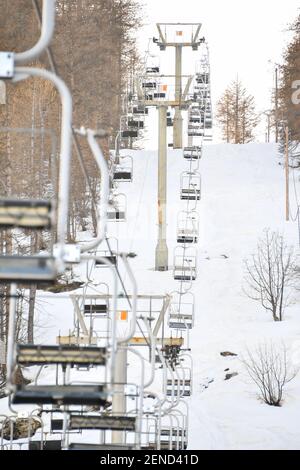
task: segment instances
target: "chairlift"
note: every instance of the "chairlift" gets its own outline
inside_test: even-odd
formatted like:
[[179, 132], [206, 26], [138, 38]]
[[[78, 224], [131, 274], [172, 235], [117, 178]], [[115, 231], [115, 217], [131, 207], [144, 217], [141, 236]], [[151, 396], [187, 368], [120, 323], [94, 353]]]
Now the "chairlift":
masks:
[[172, 427], [166, 427], [164, 426], [161, 430], [160, 435], [161, 437], [160, 441], [160, 445], [162, 450], [168, 450], [171, 445], [172, 450], [187, 450], [187, 433], [186, 429], [176, 427], [170, 428]]
[[85, 316], [96, 317], [107, 317], [107, 316], [109, 312], [109, 297], [108, 295], [106, 299], [98, 299], [97, 296], [85, 296], [84, 313]]
[[197, 73], [196, 76], [196, 81], [199, 83], [204, 83], [208, 84], [210, 81], [210, 74], [207, 72], [203, 72], [205, 73]]
[[153, 95], [154, 99], [161, 99], [166, 98], [166, 93], [162, 92], [158, 92], [160, 93], [154, 93]]
[[188, 128], [188, 136], [193, 137], [200, 137], [204, 136], [204, 129], [194, 125], [189, 125]]
[[178, 213], [177, 226], [177, 242], [185, 244], [188, 243], [197, 243], [199, 234], [199, 217], [197, 211], [182, 211]]
[[195, 299], [194, 294], [190, 292], [183, 293], [177, 292], [172, 295], [172, 300], [170, 303], [168, 313], [168, 326], [173, 329], [180, 330], [192, 329], [194, 325]]
[[107, 212], [108, 221], [111, 222], [122, 222], [126, 221], [126, 210], [127, 202], [125, 194], [121, 194], [114, 195], [110, 202], [109, 208]]
[[174, 249], [174, 259], [173, 276], [175, 280], [183, 281], [185, 282], [192, 281], [196, 280], [197, 276], [197, 251], [191, 247], [187, 248], [185, 247], [179, 246]]
[[[168, 379], [167, 382], [167, 396], [172, 396], [173, 392], [175, 397], [179, 395], [183, 397], [190, 397], [191, 395], [191, 384], [192, 386], [191, 378], [191, 374], [188, 379], [182, 380], [184, 379], [174, 379], [174, 383], [172, 379]], [[174, 393], [173, 390], [173, 383], [174, 385]]]
[[123, 182], [132, 182], [133, 164], [133, 160], [131, 156], [124, 156], [120, 157], [119, 162], [114, 168], [113, 173], [113, 177], [114, 181]]
[[20, 228], [40, 230], [51, 228], [52, 210], [51, 202], [44, 200], [0, 199], [0, 228]]
[[156, 89], [157, 87], [157, 82], [151, 82], [145, 81], [147, 82], [142, 82], [142, 88], [147, 89]]
[[133, 107], [132, 112], [133, 114], [142, 116], [147, 115], [148, 115], [149, 111], [147, 107], [142, 105], [137, 106]]
[[155, 74], [160, 72], [160, 67], [158, 66], [155, 66], [151, 67], [146, 67], [146, 73], [149, 74]]
[[181, 200], [200, 200], [201, 196], [201, 175], [197, 172], [184, 172], [181, 176], [181, 192], [180, 194]]
[[199, 116], [194, 116], [190, 115], [189, 118], [189, 124], [194, 124], [201, 123], [201, 117]]
[[137, 138], [138, 136], [138, 131], [136, 130], [129, 129], [121, 131], [121, 137], [124, 138]]
[[144, 121], [142, 120], [138, 120], [130, 119], [129, 121], [128, 119], [127, 126], [130, 128], [139, 129], [143, 129], [144, 127]]

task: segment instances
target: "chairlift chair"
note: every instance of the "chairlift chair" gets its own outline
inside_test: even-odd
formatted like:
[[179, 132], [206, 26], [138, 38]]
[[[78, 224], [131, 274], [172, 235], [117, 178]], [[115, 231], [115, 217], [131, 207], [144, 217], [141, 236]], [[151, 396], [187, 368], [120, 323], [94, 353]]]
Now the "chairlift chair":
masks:
[[134, 432], [136, 428], [136, 417], [132, 416], [120, 415], [106, 415], [78, 414], [71, 414], [69, 420], [68, 430], [114, 430], [130, 432]]
[[128, 120], [127, 125], [129, 128], [138, 129], [144, 129], [144, 121], [140, 119], [141, 120], [137, 120], [133, 118], [132, 118]]
[[146, 67], [146, 73], [149, 74], [155, 74], [160, 72], [160, 67], [158, 66], [155, 66], [151, 67]]
[[194, 293], [188, 292], [185, 293], [177, 292], [172, 295], [172, 300], [170, 303], [168, 311], [168, 327], [177, 330], [181, 330], [192, 329], [194, 325], [195, 301]]
[[54, 345], [48, 346], [43, 345], [17, 344], [16, 347], [16, 361], [17, 365], [28, 367], [54, 364], [58, 364], [64, 366], [68, 365], [73, 366], [90, 365], [106, 365], [106, 349], [92, 346], [87, 347], [79, 346], [64, 346], [60, 345], [58, 346]]
[[208, 84], [210, 81], [210, 74], [206, 72], [202, 73], [197, 73], [196, 77], [196, 81], [199, 83], [204, 83]]
[[173, 380], [171, 377], [167, 377], [166, 387], [166, 392], [167, 396], [172, 396], [174, 389], [174, 396], [182, 395], [183, 397], [187, 397], [191, 396], [192, 392], [192, 371], [191, 367], [178, 367], [178, 374], [183, 376], [178, 378], [177, 373]]
[[[175, 379], [174, 382], [174, 393], [175, 397], [179, 395], [183, 397], [190, 397], [191, 395], [191, 387], [192, 383], [191, 382], [191, 378], [183, 380], [184, 379]], [[173, 392], [173, 381], [172, 379], [168, 379], [167, 384], [167, 396], [172, 396]]]
[[197, 243], [199, 234], [199, 217], [197, 211], [180, 211], [178, 215], [177, 222], [177, 242], [185, 244], [188, 243]]
[[181, 192], [180, 194], [181, 200], [197, 200], [197, 201], [201, 199], [201, 177], [199, 173], [197, 172], [189, 173], [191, 172], [185, 172], [181, 174]]
[[55, 258], [51, 256], [39, 255], [34, 256], [12, 255], [0, 255], [0, 283], [9, 283], [14, 282], [26, 285], [34, 283], [37, 284], [54, 283], [59, 272], [57, 262]]
[[192, 146], [190, 147], [185, 147], [183, 153], [185, 159], [190, 160], [199, 160], [202, 156], [202, 147], [198, 146]]
[[103, 300], [91, 299], [88, 303], [87, 299], [84, 305], [84, 314], [85, 316], [96, 317], [107, 317], [109, 312], [109, 307], [108, 298], [107, 300]]
[[154, 93], [153, 95], [154, 99], [161, 99], [166, 98], [166, 93], [162, 92], [158, 92], [160, 93]]
[[105, 407], [109, 404], [108, 399], [108, 394], [104, 385], [90, 385], [82, 384], [80, 385], [45, 385], [17, 386], [15, 391], [12, 395], [12, 404], [19, 404], [56, 405], [58, 406], [71, 405], [76, 405], [89, 406], [96, 405], [101, 407]]
[[114, 167], [113, 176], [114, 181], [123, 182], [132, 182], [133, 164], [133, 160], [131, 156], [124, 156], [120, 157], [119, 163]]
[[23, 228], [28, 229], [43, 230], [51, 228], [52, 222], [52, 206], [51, 202], [46, 200], [14, 199], [6, 199], [0, 199], [0, 228]]
[[135, 115], [141, 116], [148, 115], [149, 111], [147, 107], [142, 105], [137, 106], [133, 107], [132, 112]]
[[188, 136], [193, 137], [200, 137], [204, 136], [204, 129], [194, 125], [189, 125], [188, 128]]
[[146, 82], [142, 82], [142, 88], [145, 89], [151, 89], [153, 90], [157, 88], [157, 82], [153, 82], [145, 81]]
[[138, 131], [136, 130], [130, 129], [125, 130], [121, 131], [121, 137], [124, 138], [137, 138], [138, 136]]
[[160, 442], [161, 450], [169, 450], [170, 446], [172, 450], [183, 450], [187, 449], [187, 434], [186, 429], [174, 427], [172, 428], [163, 426], [161, 430], [160, 436], [161, 436]]
[[114, 195], [110, 202], [109, 208], [107, 213], [108, 221], [111, 222], [122, 222], [126, 221], [126, 210], [127, 202], [125, 194], [121, 194]]
[[179, 246], [174, 249], [174, 259], [173, 276], [175, 280], [186, 282], [192, 281], [196, 280], [197, 276], [197, 251], [191, 247], [187, 248], [186, 247]]

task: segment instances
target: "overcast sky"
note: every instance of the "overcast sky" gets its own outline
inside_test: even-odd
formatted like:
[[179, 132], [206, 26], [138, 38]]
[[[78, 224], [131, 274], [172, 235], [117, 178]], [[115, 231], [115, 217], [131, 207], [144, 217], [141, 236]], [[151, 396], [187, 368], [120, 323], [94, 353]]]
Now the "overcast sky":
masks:
[[[206, 2], [199, 0], [143, 0], [145, 14], [144, 21], [145, 25], [141, 31], [139, 39], [141, 52], [147, 49], [148, 38], [157, 35], [155, 22], [199, 22], [203, 24], [202, 33], [206, 38], [210, 46], [212, 81], [212, 95], [214, 101], [219, 97], [228, 83], [238, 74], [250, 92], [255, 96], [258, 109], [262, 111], [269, 107], [270, 92], [273, 84], [273, 67], [270, 61], [281, 62], [282, 52], [290, 37], [287, 27], [296, 17], [299, 12], [299, 0], [287, 0], [280, 2], [269, 0], [210, 0]], [[193, 61], [197, 59], [197, 53], [185, 52], [184, 73], [193, 73]], [[161, 53], [161, 64], [165, 66], [164, 72], [172, 70], [173, 65], [169, 54]]]

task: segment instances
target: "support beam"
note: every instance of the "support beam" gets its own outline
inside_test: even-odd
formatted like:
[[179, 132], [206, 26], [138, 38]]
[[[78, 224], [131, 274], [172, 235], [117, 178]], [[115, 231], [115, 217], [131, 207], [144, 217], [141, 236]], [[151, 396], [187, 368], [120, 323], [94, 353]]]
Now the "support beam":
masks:
[[163, 303], [163, 305], [160, 314], [158, 318], [155, 326], [153, 331], [153, 335], [156, 340], [157, 338], [157, 336], [161, 326], [164, 320], [165, 315], [170, 304], [171, 298], [169, 295], [167, 295]]
[[[175, 100], [181, 104], [182, 94], [182, 45], [180, 44], [175, 47]], [[175, 109], [174, 123], [173, 130], [173, 149], [179, 149], [183, 147], [182, 140], [183, 120], [182, 116], [181, 107], [177, 106]]]
[[167, 193], [167, 106], [158, 106], [159, 120], [159, 134], [158, 157], [158, 241], [156, 249], [156, 254], [155, 269], [158, 271], [168, 271], [168, 250], [166, 240], [166, 215]]
[[[115, 378], [114, 393], [112, 399], [112, 411], [113, 415], [118, 416], [124, 416], [126, 413], [126, 397], [124, 392], [125, 390], [125, 385], [127, 382], [127, 350], [124, 346], [124, 348], [118, 350], [116, 354], [115, 363]], [[125, 444], [125, 436], [124, 431], [112, 431], [112, 444]]]

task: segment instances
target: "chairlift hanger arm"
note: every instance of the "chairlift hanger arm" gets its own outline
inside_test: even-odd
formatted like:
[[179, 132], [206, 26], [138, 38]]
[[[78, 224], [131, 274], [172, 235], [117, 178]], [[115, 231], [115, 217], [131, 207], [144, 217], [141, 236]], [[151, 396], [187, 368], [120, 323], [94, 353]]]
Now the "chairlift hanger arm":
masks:
[[53, 83], [60, 95], [62, 106], [61, 140], [60, 149], [60, 161], [59, 182], [58, 199], [57, 234], [59, 244], [63, 246], [65, 243], [67, 224], [69, 201], [70, 168], [71, 158], [71, 146], [72, 124], [72, 97], [70, 92], [63, 80], [53, 73], [45, 69], [26, 67], [16, 67], [15, 72], [15, 80], [27, 78], [29, 76], [40, 77]]
[[25, 64], [34, 60], [38, 58], [44, 51], [48, 46], [53, 36], [55, 25], [55, 12], [56, 0], [43, 0], [43, 10], [42, 17], [41, 34], [39, 39], [37, 43], [30, 49], [26, 51], [14, 54], [14, 59], [16, 64]]
[[109, 194], [109, 188], [110, 180], [108, 167], [102, 151], [96, 140], [96, 137], [104, 137], [108, 135], [104, 130], [93, 131], [95, 130], [81, 128], [80, 130], [74, 131], [81, 135], [86, 136], [89, 145], [101, 175], [101, 184], [100, 199], [98, 204], [99, 210], [98, 210], [97, 233], [96, 238], [84, 246], [81, 247], [81, 252], [84, 253], [97, 248], [105, 238], [107, 222], [107, 214]]

